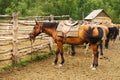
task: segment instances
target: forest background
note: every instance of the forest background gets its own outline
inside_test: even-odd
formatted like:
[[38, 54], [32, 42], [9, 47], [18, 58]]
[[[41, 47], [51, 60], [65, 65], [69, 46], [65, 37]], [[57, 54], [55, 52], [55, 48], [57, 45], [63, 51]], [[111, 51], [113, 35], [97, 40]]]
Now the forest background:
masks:
[[53, 15], [69, 15], [75, 20], [81, 20], [85, 17], [92, 11], [96, 9], [104, 9], [112, 19], [114, 23], [120, 23], [120, 0], [0, 0], [0, 15], [8, 14], [9, 15], [14, 14], [12, 13], [16, 12], [20, 15], [18, 16], [44, 16], [52, 14]]

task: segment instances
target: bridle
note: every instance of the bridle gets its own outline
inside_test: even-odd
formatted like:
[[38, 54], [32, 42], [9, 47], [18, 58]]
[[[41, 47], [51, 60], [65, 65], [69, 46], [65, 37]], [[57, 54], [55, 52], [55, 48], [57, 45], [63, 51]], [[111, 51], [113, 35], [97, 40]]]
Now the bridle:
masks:
[[[31, 48], [31, 52], [33, 49], [33, 44], [35, 40], [35, 37], [33, 35], [29, 34], [31, 37], [30, 36]], [[41, 27], [40, 32], [41, 34], [43, 31], [43, 22], [40, 27]]]

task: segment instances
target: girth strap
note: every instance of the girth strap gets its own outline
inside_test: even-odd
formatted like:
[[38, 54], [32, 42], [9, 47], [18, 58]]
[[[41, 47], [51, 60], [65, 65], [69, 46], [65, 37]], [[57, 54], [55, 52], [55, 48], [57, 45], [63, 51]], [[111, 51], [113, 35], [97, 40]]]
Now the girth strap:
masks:
[[63, 33], [62, 31], [63, 39], [63, 43], [66, 43], [66, 37], [67, 39], [66, 34], [67, 33]]

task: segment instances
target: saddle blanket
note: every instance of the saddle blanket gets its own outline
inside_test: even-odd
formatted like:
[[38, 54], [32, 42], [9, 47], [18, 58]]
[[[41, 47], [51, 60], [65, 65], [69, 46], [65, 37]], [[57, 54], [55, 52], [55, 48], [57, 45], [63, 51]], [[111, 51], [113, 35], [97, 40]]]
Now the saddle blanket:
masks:
[[78, 30], [80, 26], [80, 25], [71, 26], [67, 25], [66, 25], [62, 22], [60, 22], [57, 28], [57, 35], [59, 36], [63, 36], [65, 33], [66, 37], [78, 37]]

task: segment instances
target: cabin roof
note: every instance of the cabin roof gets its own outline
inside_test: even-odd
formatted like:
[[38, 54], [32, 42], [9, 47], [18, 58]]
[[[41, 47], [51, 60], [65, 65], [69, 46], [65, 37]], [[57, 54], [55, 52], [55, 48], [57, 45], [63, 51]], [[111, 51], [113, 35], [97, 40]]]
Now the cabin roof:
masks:
[[90, 19], [88, 20], [96, 18], [98, 14], [99, 14], [104, 11], [104, 12], [109, 18], [109, 16], [103, 9], [99, 9], [97, 10], [93, 10], [89, 15], [85, 17], [85, 21], [86, 20]]

